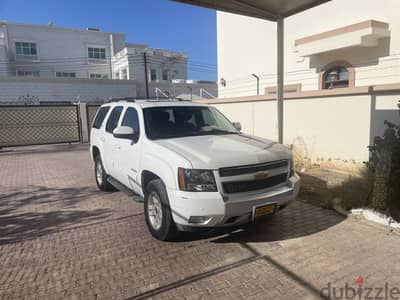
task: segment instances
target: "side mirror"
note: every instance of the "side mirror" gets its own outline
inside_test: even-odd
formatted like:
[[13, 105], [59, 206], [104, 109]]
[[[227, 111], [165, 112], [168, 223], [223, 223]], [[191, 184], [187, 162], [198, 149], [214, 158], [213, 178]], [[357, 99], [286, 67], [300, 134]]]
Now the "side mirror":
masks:
[[115, 128], [113, 131], [113, 136], [117, 138], [125, 139], [129, 139], [133, 140], [135, 136], [135, 131], [132, 127], [126, 126], [122, 126]]
[[241, 131], [242, 127], [240, 122], [234, 122], [232, 123], [235, 128], [239, 131]]

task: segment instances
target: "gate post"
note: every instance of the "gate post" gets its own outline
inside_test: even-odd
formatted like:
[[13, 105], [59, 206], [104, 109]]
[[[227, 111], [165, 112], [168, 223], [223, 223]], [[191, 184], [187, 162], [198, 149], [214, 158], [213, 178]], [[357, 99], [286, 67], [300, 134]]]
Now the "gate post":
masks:
[[79, 119], [79, 127], [81, 140], [79, 141], [82, 143], [87, 143], [89, 140], [89, 133], [88, 122], [87, 117], [88, 119], [87, 108], [87, 104], [85, 103], [78, 103]]

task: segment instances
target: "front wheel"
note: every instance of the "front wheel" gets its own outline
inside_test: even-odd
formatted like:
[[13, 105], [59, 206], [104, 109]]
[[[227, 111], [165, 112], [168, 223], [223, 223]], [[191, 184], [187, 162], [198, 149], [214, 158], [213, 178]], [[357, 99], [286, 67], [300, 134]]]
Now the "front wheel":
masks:
[[144, 202], [145, 217], [147, 226], [151, 234], [156, 238], [163, 241], [172, 239], [176, 237], [178, 232], [175, 224], [172, 217], [168, 196], [164, 184], [159, 178], [148, 183], [146, 190]]
[[95, 173], [96, 183], [98, 187], [101, 191], [114, 191], [115, 189], [107, 180], [108, 175], [106, 173], [104, 169], [100, 155], [97, 155], [95, 159]]

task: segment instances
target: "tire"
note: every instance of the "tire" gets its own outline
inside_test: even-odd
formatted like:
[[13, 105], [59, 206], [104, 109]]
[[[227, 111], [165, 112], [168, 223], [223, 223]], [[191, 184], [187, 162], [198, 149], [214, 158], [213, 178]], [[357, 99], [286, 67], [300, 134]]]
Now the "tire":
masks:
[[97, 155], [95, 159], [95, 164], [94, 168], [96, 183], [98, 188], [102, 191], [108, 192], [113, 191], [115, 191], [115, 188], [107, 181], [108, 175], [105, 171], [102, 162], [100, 155]]
[[165, 187], [163, 183], [160, 179], [154, 179], [147, 184], [146, 191], [144, 199], [144, 207], [146, 223], [149, 230], [152, 236], [159, 240], [166, 241], [175, 239], [178, 235], [178, 231], [172, 217], [168, 196]]

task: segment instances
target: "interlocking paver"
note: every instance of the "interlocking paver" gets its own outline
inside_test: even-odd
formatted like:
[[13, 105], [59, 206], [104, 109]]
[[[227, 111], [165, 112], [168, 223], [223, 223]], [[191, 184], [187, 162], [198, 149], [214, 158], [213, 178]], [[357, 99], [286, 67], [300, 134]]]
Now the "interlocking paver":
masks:
[[15, 149], [0, 153], [0, 299], [143, 299], [148, 297], [167, 299], [319, 299], [319, 291], [330, 283], [339, 287], [347, 283], [355, 287], [355, 279], [360, 275], [364, 276], [366, 285], [388, 284], [400, 287], [399, 276], [400, 242], [398, 234], [387, 232], [385, 228], [352, 217], [345, 219], [334, 212], [297, 201], [265, 223], [229, 233], [185, 234], [180, 242], [160, 242], [151, 237], [145, 227], [142, 206], [120, 192], [104, 193], [97, 190], [93, 176], [93, 168], [86, 145], [57, 145]]

